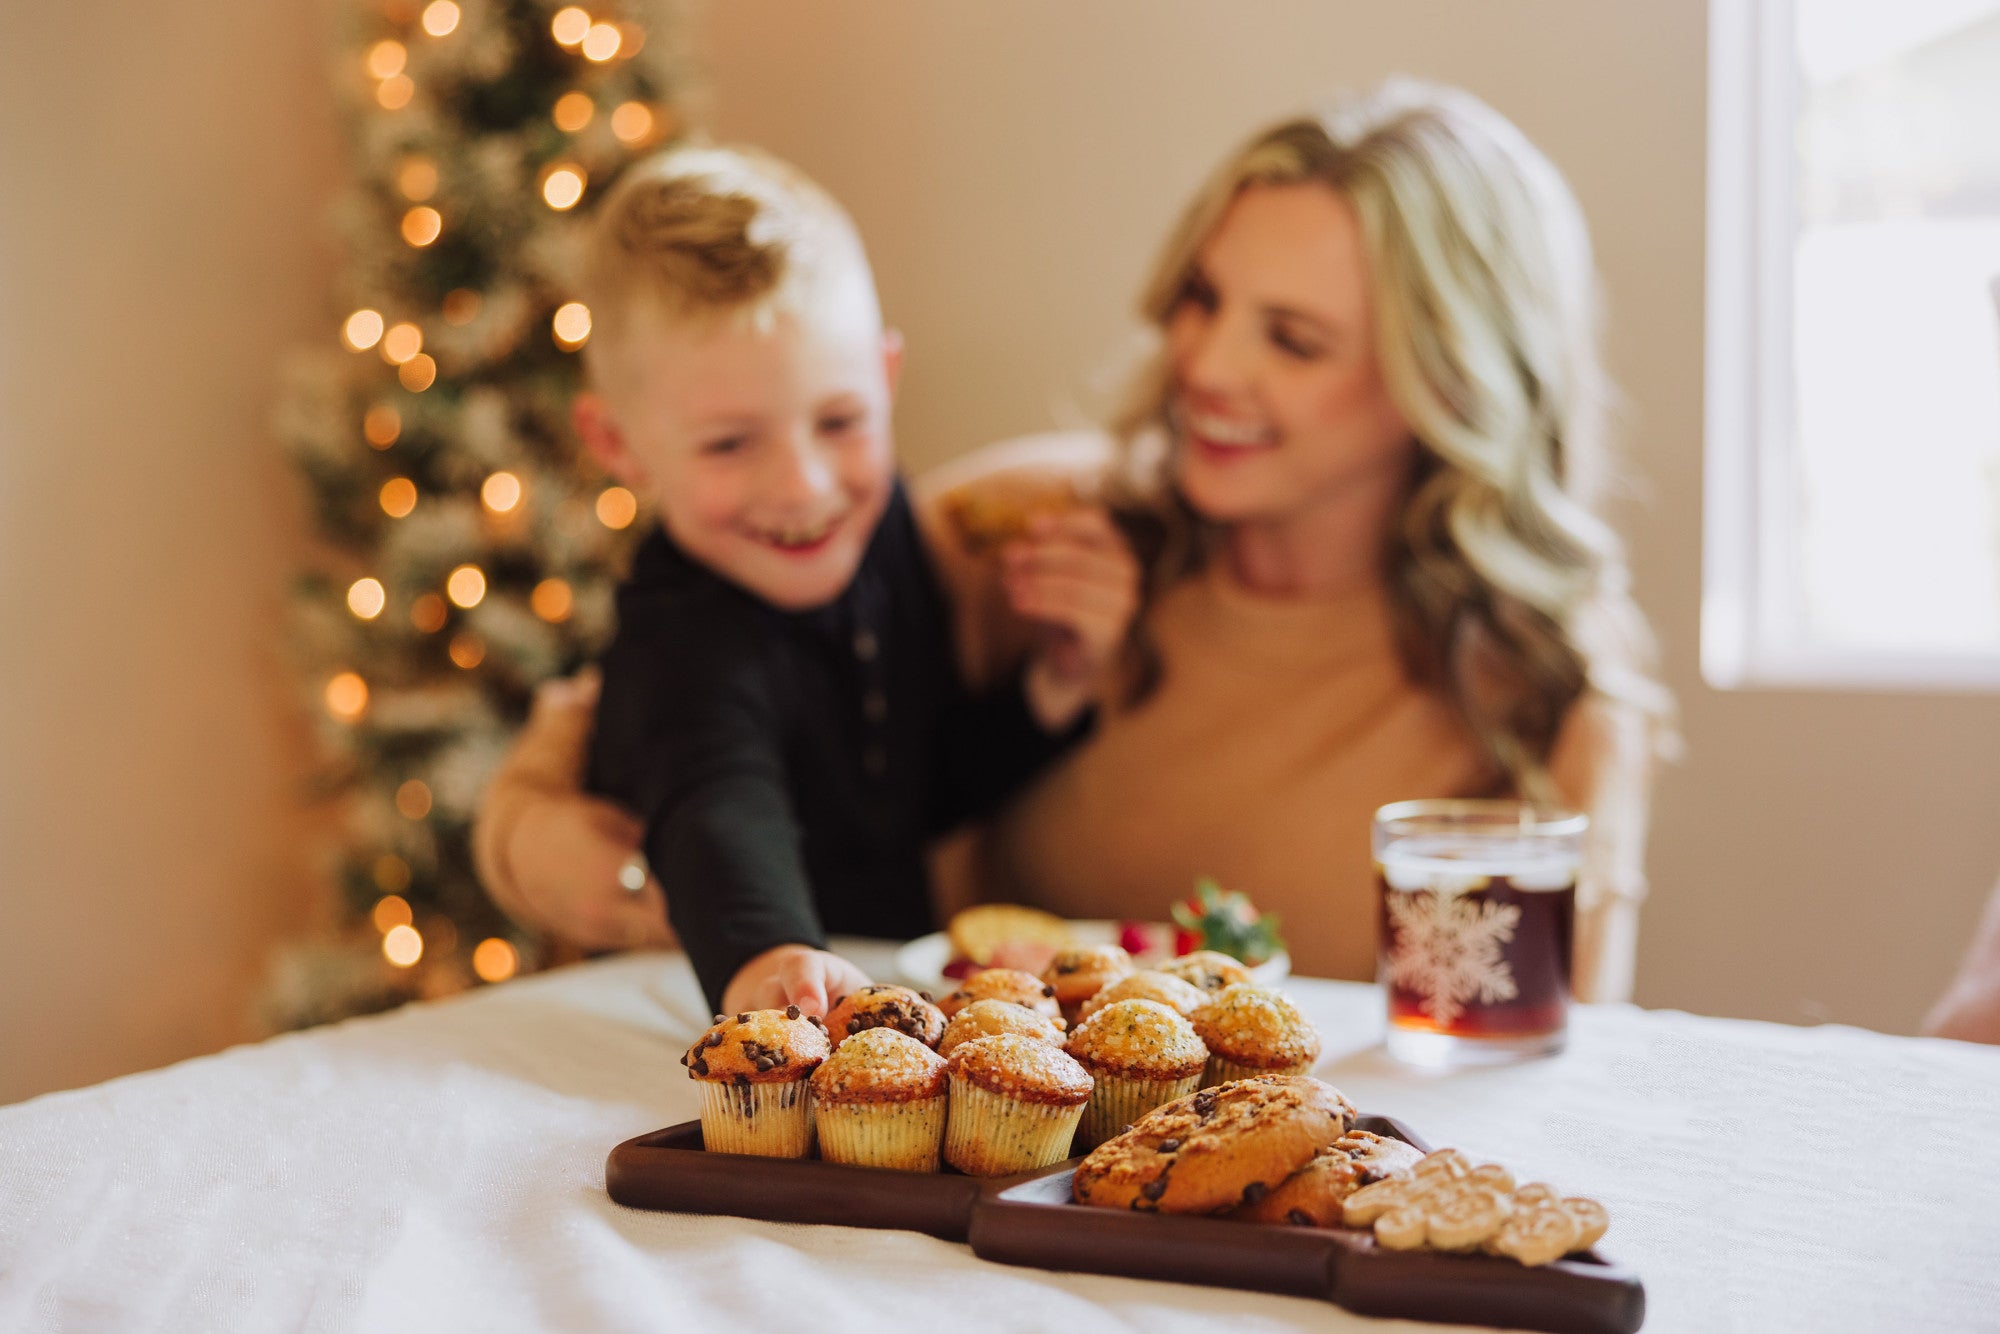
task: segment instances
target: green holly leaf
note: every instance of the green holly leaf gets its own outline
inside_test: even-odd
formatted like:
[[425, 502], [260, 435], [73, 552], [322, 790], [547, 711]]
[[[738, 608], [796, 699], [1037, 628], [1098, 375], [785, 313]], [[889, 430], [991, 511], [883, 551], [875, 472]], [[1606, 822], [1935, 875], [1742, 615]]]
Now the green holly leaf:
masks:
[[1195, 898], [1174, 905], [1170, 912], [1177, 925], [1199, 938], [1197, 948], [1210, 949], [1252, 965], [1262, 962], [1284, 948], [1276, 914], [1260, 913], [1244, 893], [1225, 891], [1215, 880], [1205, 877], [1197, 883]]

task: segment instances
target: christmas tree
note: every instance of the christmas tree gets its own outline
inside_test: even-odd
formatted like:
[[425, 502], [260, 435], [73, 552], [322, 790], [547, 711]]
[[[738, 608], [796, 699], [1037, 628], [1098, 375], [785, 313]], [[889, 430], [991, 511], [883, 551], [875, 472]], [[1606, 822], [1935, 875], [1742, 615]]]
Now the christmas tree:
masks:
[[541, 681], [588, 661], [610, 632], [612, 587], [638, 514], [634, 496], [593, 472], [567, 425], [591, 315], [569, 295], [577, 229], [590, 204], [626, 164], [678, 134], [677, 77], [661, 7], [638, 0], [599, 0], [593, 9], [528, 0], [358, 0], [347, 14], [337, 76], [353, 176], [336, 210], [349, 263], [327, 346], [297, 360], [282, 402], [279, 429], [309, 486], [317, 542], [295, 594], [294, 646], [324, 751], [323, 793], [339, 812], [329, 868], [340, 888], [343, 926], [337, 938], [294, 945], [281, 955], [264, 1008], [271, 1024], [289, 1028], [500, 980], [541, 962], [541, 948], [494, 909], [477, 882], [467, 839], [477, 800]]

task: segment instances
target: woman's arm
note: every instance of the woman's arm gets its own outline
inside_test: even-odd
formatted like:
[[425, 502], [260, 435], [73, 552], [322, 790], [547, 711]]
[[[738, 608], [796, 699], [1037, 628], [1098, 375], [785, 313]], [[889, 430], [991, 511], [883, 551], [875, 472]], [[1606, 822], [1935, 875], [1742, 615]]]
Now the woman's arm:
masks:
[[1650, 722], [1636, 709], [1593, 692], [1573, 705], [1550, 756], [1550, 774], [1565, 800], [1591, 817], [1578, 884], [1573, 987], [1579, 1001], [1628, 1001], [1632, 995], [1639, 906], [1647, 891], [1643, 857], [1649, 822], [1654, 753]]

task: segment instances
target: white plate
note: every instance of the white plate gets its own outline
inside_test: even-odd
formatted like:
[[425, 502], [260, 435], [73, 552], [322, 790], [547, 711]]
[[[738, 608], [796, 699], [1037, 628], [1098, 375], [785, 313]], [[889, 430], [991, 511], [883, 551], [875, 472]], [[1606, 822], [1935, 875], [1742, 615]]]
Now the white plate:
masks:
[[[911, 940], [898, 949], [895, 958], [895, 969], [907, 985], [939, 995], [956, 988], [957, 982], [944, 976], [943, 969], [953, 958], [953, 950], [946, 933], [937, 932]], [[1120, 936], [1120, 923], [1107, 920], [1071, 920], [1067, 924], [1076, 942], [1082, 945], [1117, 944]], [[1250, 970], [1252, 977], [1259, 985], [1274, 986], [1290, 975], [1289, 954], [1281, 951]], [[1167, 961], [1167, 955], [1141, 954], [1137, 960], [1143, 968]], [[1171, 940], [1171, 927], [1154, 930]]]

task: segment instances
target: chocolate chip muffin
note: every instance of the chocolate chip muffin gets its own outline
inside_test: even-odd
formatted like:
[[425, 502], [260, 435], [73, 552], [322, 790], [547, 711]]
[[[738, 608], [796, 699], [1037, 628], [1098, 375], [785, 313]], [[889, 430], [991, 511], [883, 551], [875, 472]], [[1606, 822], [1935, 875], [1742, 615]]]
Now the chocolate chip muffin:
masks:
[[1064, 1045], [1065, 1035], [1060, 1021], [1013, 1003], [997, 1000], [973, 1001], [951, 1018], [935, 1048], [940, 1056], [949, 1057], [960, 1043], [979, 1038], [1011, 1033], [1047, 1042], [1059, 1048]]
[[1133, 972], [1134, 965], [1129, 952], [1114, 944], [1071, 947], [1058, 951], [1050, 966], [1041, 973], [1041, 981], [1052, 987], [1063, 1018], [1073, 1027], [1078, 1020], [1080, 1007], [1105, 986]]
[[1160, 970], [1213, 993], [1232, 985], [1248, 983], [1253, 980], [1250, 971], [1238, 960], [1213, 950], [1199, 950], [1178, 957], [1160, 965]]
[[1208, 1053], [1189, 1021], [1167, 1006], [1152, 1000], [1136, 999], [1114, 1002], [1099, 1009], [1072, 1033], [1065, 1049], [1090, 1073], [1095, 1083], [1080, 1124], [1076, 1143], [1079, 1148], [1093, 1147], [1132, 1124], [1154, 1108], [1195, 1091], [1205, 1068]]
[[1180, 978], [1161, 971], [1148, 969], [1135, 971], [1111, 983], [1085, 1001], [1080, 1008], [1078, 1022], [1088, 1019], [1096, 1010], [1109, 1003], [1130, 999], [1146, 999], [1166, 1004], [1184, 1017], [1189, 1017], [1210, 1000], [1210, 993]]
[[812, 1149], [814, 1128], [809, 1078], [831, 1051], [821, 1020], [803, 1017], [795, 1005], [783, 1010], [761, 1010], [716, 1017], [713, 1025], [681, 1059], [700, 1088], [704, 1146], [707, 1151], [782, 1157], [807, 1157]]
[[1245, 1079], [1203, 1090], [1161, 1106], [1087, 1156], [1072, 1179], [1076, 1202], [1101, 1207], [1180, 1213], [1212, 1213], [1254, 1203], [1340, 1137], [1352, 1123], [1354, 1108], [1336, 1089], [1308, 1076]]
[[1061, 1011], [1055, 999], [1055, 989], [1032, 974], [1014, 969], [990, 968], [973, 974], [938, 1004], [948, 1020], [972, 1002], [980, 1000], [998, 1000], [1020, 1005], [1053, 1019], [1060, 1019]]
[[829, 1162], [921, 1172], [937, 1172], [947, 1110], [946, 1061], [922, 1042], [890, 1027], [875, 1027], [852, 1034], [811, 1075], [812, 1103], [821, 1157]]
[[1092, 1078], [1078, 1062], [1054, 1045], [1015, 1033], [961, 1042], [948, 1060], [949, 1102], [945, 1148], [946, 1161], [966, 1175], [988, 1177], [1028, 1171], [1058, 1163], [1068, 1156], [1073, 1136], [1091, 1092]]
[[863, 987], [841, 998], [827, 1015], [826, 1025], [829, 1038], [836, 1050], [850, 1036], [878, 1027], [892, 1028], [934, 1049], [944, 1030], [947, 1018], [928, 995], [902, 986], [880, 984]]
[[1304, 1226], [1331, 1227], [1342, 1225], [1344, 1200], [1360, 1187], [1396, 1174], [1407, 1174], [1424, 1155], [1406, 1142], [1364, 1131], [1351, 1131], [1317, 1154], [1258, 1201], [1238, 1207], [1229, 1216], [1243, 1220]]
[[1321, 1052], [1321, 1039], [1316, 1029], [1284, 994], [1250, 983], [1226, 987], [1191, 1017], [1195, 1028], [1211, 1053], [1204, 1083], [1211, 1085], [1259, 1075], [1302, 1074], [1310, 1070]]

